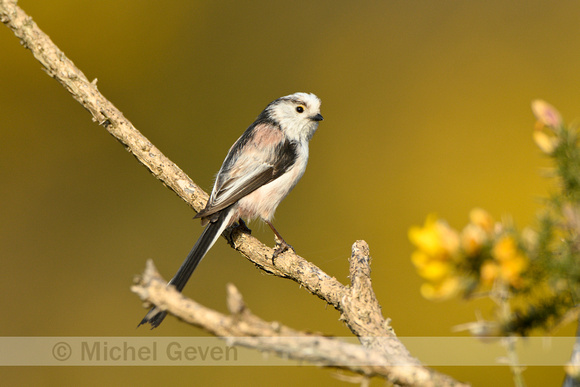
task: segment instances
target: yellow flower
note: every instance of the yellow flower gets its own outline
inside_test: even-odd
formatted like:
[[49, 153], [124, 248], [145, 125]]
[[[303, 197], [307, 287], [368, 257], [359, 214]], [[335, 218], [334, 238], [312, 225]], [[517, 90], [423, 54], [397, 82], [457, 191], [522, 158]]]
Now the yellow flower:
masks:
[[437, 219], [435, 215], [429, 215], [423, 227], [412, 227], [409, 231], [408, 235], [411, 242], [421, 251], [431, 258], [439, 260], [446, 260], [451, 258], [458, 252], [459, 244], [459, 238], [457, 232], [449, 227], [445, 222]]
[[461, 242], [463, 249], [468, 256], [473, 256], [477, 254], [481, 249], [484, 244], [488, 239], [487, 234], [483, 228], [475, 224], [469, 223], [463, 230], [461, 234]]
[[512, 236], [502, 236], [496, 243], [493, 249], [493, 254], [496, 260], [500, 262], [505, 262], [513, 259], [516, 255], [518, 250], [517, 247], [516, 242]]
[[434, 282], [438, 282], [441, 281], [447, 277], [452, 273], [453, 267], [448, 262], [436, 261], [431, 261], [426, 265], [418, 270], [420, 275], [427, 280]]
[[450, 298], [454, 296], [459, 292], [460, 288], [460, 283], [457, 277], [451, 277], [441, 282], [436, 284], [430, 283], [425, 283], [421, 285], [420, 291], [422, 296], [427, 299], [432, 300], [442, 300]]
[[491, 286], [497, 277], [499, 273], [499, 269], [498, 265], [494, 262], [490, 261], [485, 261], [482, 265], [480, 269], [480, 275], [481, 281], [484, 286]]
[[513, 286], [516, 287], [520, 286], [522, 280], [520, 274], [528, 267], [528, 260], [524, 253], [520, 251], [513, 236], [504, 236], [498, 240], [492, 250], [492, 254], [499, 265], [499, 276]]
[[533, 113], [536, 117], [537, 121], [533, 135], [534, 141], [543, 152], [549, 155], [553, 153], [559, 143], [559, 140], [556, 134], [561, 132], [561, 128], [563, 123], [560, 113], [552, 106], [544, 101], [540, 100], [534, 100], [531, 105]]
[[450, 297], [456, 293], [459, 288], [459, 281], [455, 274], [455, 261], [459, 253], [459, 236], [457, 232], [449, 227], [445, 222], [438, 219], [433, 215], [429, 215], [423, 227], [412, 227], [409, 231], [409, 238], [418, 250], [412, 253], [411, 259], [417, 270], [420, 276], [429, 281], [421, 286], [421, 292], [424, 297], [430, 299], [440, 299]]
[[412, 263], [414, 264], [416, 268], [421, 269], [428, 265], [431, 260], [431, 257], [422, 251], [418, 250], [412, 253], [411, 258]]
[[475, 208], [470, 211], [469, 218], [471, 223], [479, 227], [489, 234], [493, 233], [494, 227], [494, 221], [490, 214], [486, 211], [480, 208]]
[[532, 111], [536, 118], [540, 123], [553, 129], [556, 129], [562, 126], [562, 119], [560, 114], [553, 106], [542, 100], [534, 100], [531, 105]]
[[558, 138], [552, 133], [547, 132], [543, 127], [536, 127], [533, 133], [533, 139], [536, 144], [540, 149], [543, 152], [548, 155], [552, 154], [557, 147], [559, 143]]

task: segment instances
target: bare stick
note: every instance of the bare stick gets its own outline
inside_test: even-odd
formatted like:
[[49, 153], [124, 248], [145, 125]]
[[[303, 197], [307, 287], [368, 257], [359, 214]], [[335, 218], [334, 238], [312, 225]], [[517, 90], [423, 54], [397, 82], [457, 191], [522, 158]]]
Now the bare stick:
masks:
[[[295, 330], [276, 322], [267, 322], [252, 313], [246, 306], [239, 291], [232, 284], [228, 286], [228, 307], [230, 315], [219, 313], [185, 297], [172, 287], [167, 287], [167, 283], [160, 277], [151, 260], [148, 260], [145, 272], [136, 282], [132, 289], [142, 300], [154, 303], [163, 309], [167, 309], [186, 322], [204, 329], [217, 336], [225, 338], [228, 345], [236, 345], [276, 354], [291, 359], [307, 361], [317, 365], [347, 370], [369, 377], [378, 376], [398, 385], [409, 386], [466, 386], [444, 375], [439, 374], [420, 365], [415, 359], [383, 352], [381, 348], [370, 349], [333, 338]], [[393, 337], [382, 337], [382, 342], [392, 348], [397, 347], [399, 341]]]

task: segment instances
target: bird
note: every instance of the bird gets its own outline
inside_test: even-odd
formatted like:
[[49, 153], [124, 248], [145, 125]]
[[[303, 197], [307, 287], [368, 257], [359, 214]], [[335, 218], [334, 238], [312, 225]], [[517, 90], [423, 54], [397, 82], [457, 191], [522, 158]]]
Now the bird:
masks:
[[[309, 143], [323, 118], [320, 111], [321, 101], [317, 96], [311, 93], [299, 92], [276, 99], [268, 104], [265, 108], [230, 148], [216, 177], [212, 191], [205, 208], [196, 214], [194, 218], [200, 218], [204, 230], [177, 272], [168, 284], [181, 292], [199, 263], [226, 229], [237, 224], [245, 226], [244, 219], [248, 221], [258, 218], [262, 219], [272, 230], [275, 235], [277, 244], [272, 259], [282, 252], [292, 248], [277, 231], [271, 222], [277, 207], [295, 186], [304, 174], [309, 156]], [[142, 320], [138, 326], [149, 323], [152, 329], [160, 325], [167, 313], [154, 306]]]

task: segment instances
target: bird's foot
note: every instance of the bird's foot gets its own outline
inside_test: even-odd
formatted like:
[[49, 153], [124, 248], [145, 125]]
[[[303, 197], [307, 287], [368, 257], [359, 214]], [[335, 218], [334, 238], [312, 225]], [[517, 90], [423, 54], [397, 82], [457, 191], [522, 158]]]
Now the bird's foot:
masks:
[[252, 230], [248, 228], [248, 227], [244, 221], [242, 220], [244, 219], [239, 218], [237, 228], [242, 232], [246, 233], [251, 234]]
[[282, 240], [277, 239], [276, 242], [276, 247], [274, 248], [274, 252], [272, 256], [272, 265], [275, 265], [275, 259], [281, 254], [289, 250], [290, 250], [295, 253], [295, 251], [293, 247], [282, 239]]
[[248, 228], [245, 222], [240, 218], [237, 222], [236, 222], [230, 227], [227, 230], [224, 234], [226, 239], [230, 245], [231, 246], [235, 248], [236, 248], [236, 245], [233, 238], [234, 234], [240, 233], [244, 233], [250, 235], [251, 235], [252, 230]]

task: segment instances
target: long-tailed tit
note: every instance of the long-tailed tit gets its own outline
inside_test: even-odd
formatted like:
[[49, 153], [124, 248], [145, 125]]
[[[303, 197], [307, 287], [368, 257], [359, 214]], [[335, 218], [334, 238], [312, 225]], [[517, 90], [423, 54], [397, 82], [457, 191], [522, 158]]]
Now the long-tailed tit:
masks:
[[[179, 291], [183, 289], [196, 267], [224, 230], [242, 219], [252, 220], [259, 217], [269, 225], [279, 240], [274, 256], [290, 247], [275, 229], [271, 222], [277, 207], [293, 188], [304, 174], [308, 159], [308, 148], [309, 142], [323, 117], [320, 113], [320, 100], [314, 94], [296, 93], [278, 99], [270, 103], [231, 147], [217, 175], [211, 195], [205, 208], [196, 215], [206, 227], [176, 274], [169, 283]], [[159, 326], [167, 313], [153, 307], [139, 324], [151, 323], [152, 328]]]

